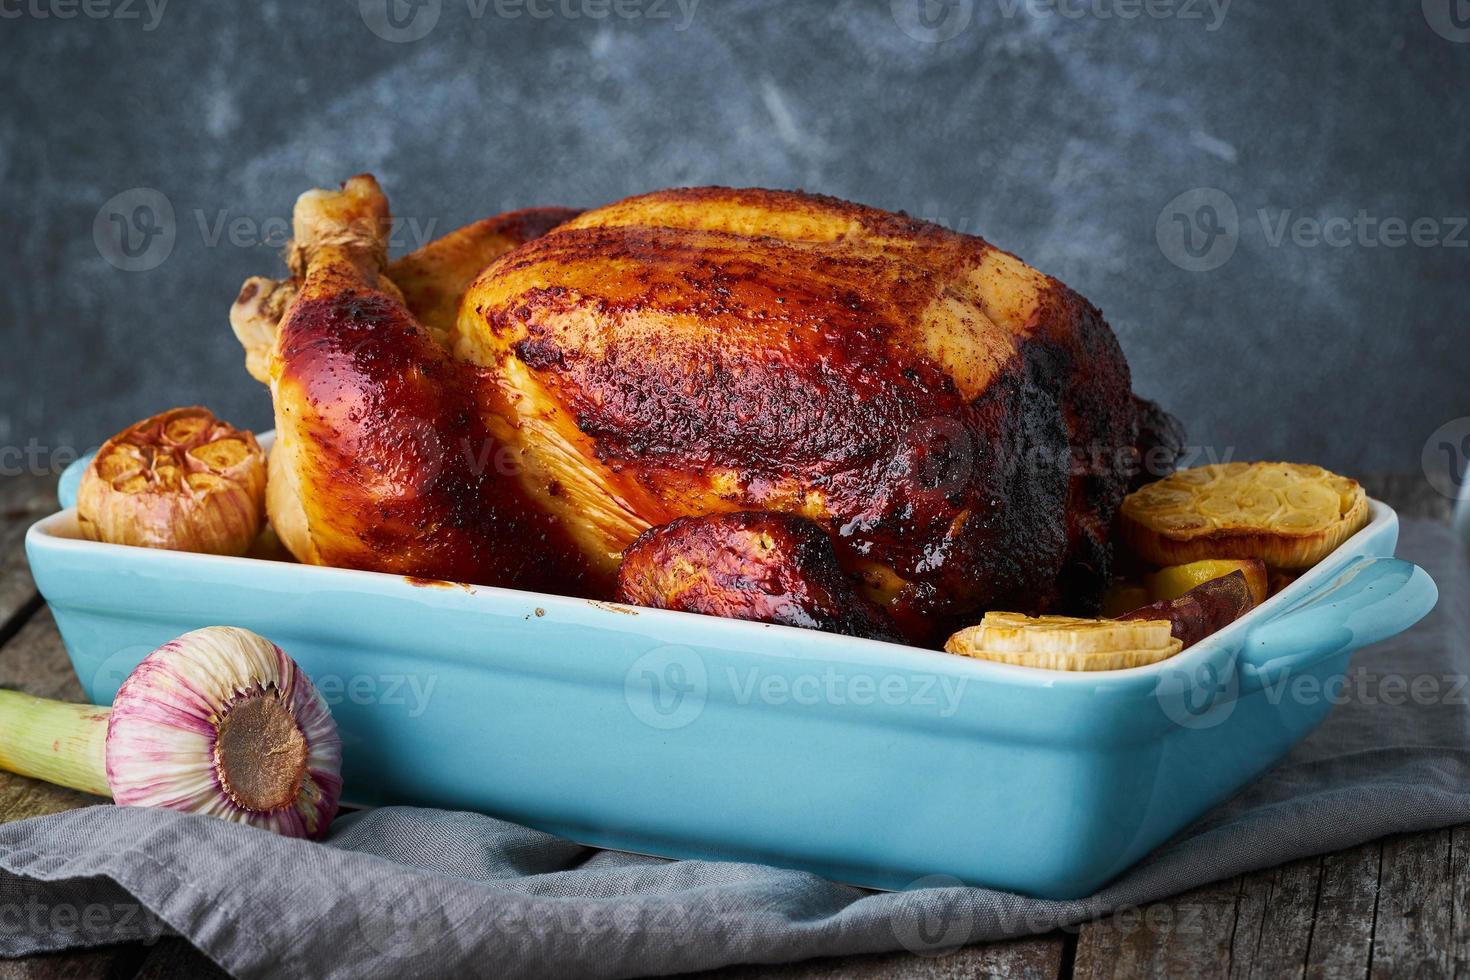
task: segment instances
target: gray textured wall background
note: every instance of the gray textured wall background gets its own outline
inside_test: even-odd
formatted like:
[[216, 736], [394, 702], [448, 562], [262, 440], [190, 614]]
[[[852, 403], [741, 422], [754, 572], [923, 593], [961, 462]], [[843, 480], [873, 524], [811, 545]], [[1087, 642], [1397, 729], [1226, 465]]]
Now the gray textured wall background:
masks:
[[[10, 259], [0, 298], [0, 446], [90, 446], [138, 416], [198, 401], [245, 425], [269, 426], [268, 395], [246, 376], [225, 315], [243, 277], [277, 271], [282, 223], [299, 191], [371, 170], [391, 193], [404, 247], [496, 210], [535, 204], [594, 204], [665, 185], [719, 183], [807, 188], [911, 213], [982, 235], [1069, 283], [1103, 308], [1133, 362], [1137, 389], [1162, 400], [1186, 421], [1195, 440], [1248, 457], [1306, 458], [1346, 469], [1416, 469], [1428, 434], [1470, 410], [1467, 273], [1470, 268], [1470, 4], [1463, 0], [1357, 2], [1258, 0], [934, 0], [826, 2], [697, 0], [286, 0], [257, 3], [115, 0], [0, 0], [0, 232]], [[1281, 217], [1327, 222], [1335, 244], [1311, 243], [1311, 224], [1277, 237]], [[1397, 245], [1388, 219], [1419, 223], [1418, 240]]]

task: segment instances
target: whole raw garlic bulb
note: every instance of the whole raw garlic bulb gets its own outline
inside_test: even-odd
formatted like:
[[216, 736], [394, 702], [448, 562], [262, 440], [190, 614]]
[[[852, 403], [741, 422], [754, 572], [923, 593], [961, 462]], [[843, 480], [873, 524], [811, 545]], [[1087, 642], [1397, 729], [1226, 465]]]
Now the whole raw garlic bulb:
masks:
[[341, 786], [341, 740], [326, 702], [299, 666], [273, 642], [244, 629], [215, 625], [180, 636], [149, 654], [123, 683], [110, 708], [47, 700], [0, 688], [0, 769], [113, 799], [120, 805], [147, 806], [215, 816], [293, 837], [324, 838], [337, 810]]
[[85, 472], [78, 493], [77, 509], [81, 532], [91, 540], [153, 548], [233, 556], [245, 555], [265, 524], [266, 457], [253, 435], [219, 420], [205, 408], [191, 407], [171, 410], [138, 423], [108, 440]]

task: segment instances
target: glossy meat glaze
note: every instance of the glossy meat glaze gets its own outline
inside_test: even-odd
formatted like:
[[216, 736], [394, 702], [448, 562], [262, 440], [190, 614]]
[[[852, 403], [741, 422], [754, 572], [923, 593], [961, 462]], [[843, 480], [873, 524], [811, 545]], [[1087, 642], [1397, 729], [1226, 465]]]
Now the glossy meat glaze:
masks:
[[[283, 449], [272, 457], [271, 520], [301, 560], [573, 594], [608, 595], [624, 549], [645, 529], [686, 516], [762, 509], [807, 517], [829, 534], [842, 567], [914, 642], [931, 643], [988, 607], [1034, 610], [1089, 607], [1107, 571], [1109, 528], [1137, 460], [1141, 413], [1119, 345], [1097, 309], [1063, 285], [981, 240], [899, 215], [802, 193], [712, 188], [656, 192], [579, 215], [548, 209], [480, 222], [386, 268], [374, 235], [386, 236], [387, 205], [371, 178], [353, 178], [339, 195], [313, 191], [297, 205], [297, 289], [268, 359]], [[461, 293], [458, 320], [446, 323], [446, 297]], [[319, 233], [334, 224], [372, 233]], [[481, 259], [497, 257], [464, 289]], [[425, 260], [437, 246], [453, 255]]]
[[898, 630], [885, 611], [861, 595], [840, 567], [830, 537], [813, 522], [791, 514], [763, 511], [723, 513], [681, 518], [647, 530], [626, 549], [619, 567], [616, 600], [624, 603], [827, 631], [880, 640], [899, 641]]

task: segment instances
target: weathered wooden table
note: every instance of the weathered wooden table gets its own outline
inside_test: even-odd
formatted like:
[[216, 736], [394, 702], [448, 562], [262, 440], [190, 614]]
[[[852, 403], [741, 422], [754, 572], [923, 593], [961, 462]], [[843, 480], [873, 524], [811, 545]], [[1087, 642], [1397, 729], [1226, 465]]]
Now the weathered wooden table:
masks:
[[[900, 954], [822, 960], [777, 967], [735, 967], [705, 975], [725, 978], [964, 977], [1410, 977], [1470, 974], [1470, 825], [1431, 832], [1386, 838], [1353, 849], [1227, 880], [1139, 909], [1038, 938], [971, 947], [937, 959]], [[20, 545], [27, 525], [54, 509], [53, 480], [21, 476], [0, 481], [0, 685], [43, 696], [81, 700], [82, 694], [50, 615], [35, 592]], [[218, 968], [182, 940], [170, 939], [150, 945], [121, 945], [0, 962], [0, 978], [222, 977]], [[0, 772], [0, 823], [95, 803], [97, 799]], [[1408, 512], [1448, 519], [1448, 505], [1415, 477], [1370, 480], [1369, 489]]]

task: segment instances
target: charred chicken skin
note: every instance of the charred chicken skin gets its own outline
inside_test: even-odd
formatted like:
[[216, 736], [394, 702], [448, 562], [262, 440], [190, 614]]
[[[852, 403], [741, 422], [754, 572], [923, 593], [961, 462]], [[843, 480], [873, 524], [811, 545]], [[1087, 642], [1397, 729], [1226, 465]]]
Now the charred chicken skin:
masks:
[[[389, 266], [386, 261], [387, 202], [371, 177], [353, 178], [340, 193], [310, 192], [298, 203], [291, 283], [251, 280], [231, 316], [253, 372], [271, 385], [278, 422], [268, 509], [285, 544], [300, 560], [583, 595], [609, 595], [625, 551], [646, 530], [688, 517], [758, 511], [801, 517], [828, 535], [841, 571], [914, 642], [931, 643], [986, 609], [1089, 609], [1109, 571], [1109, 530], [1143, 437], [1161, 431], [1153, 408], [1133, 397], [1126, 359], [1098, 311], [1070, 289], [982, 240], [891, 213], [801, 193], [713, 188], [656, 192], [581, 214], [550, 208], [480, 221]], [[673, 563], [680, 548], [707, 549], [712, 535], [683, 526], [634, 550]], [[749, 596], [709, 604], [734, 609]]]
[[840, 567], [830, 538], [816, 523], [794, 515], [771, 512], [737, 512], [679, 519], [643, 532], [625, 552], [619, 569], [616, 599], [626, 603], [821, 630], [874, 639], [899, 641], [897, 628], [885, 611], [862, 596]]

